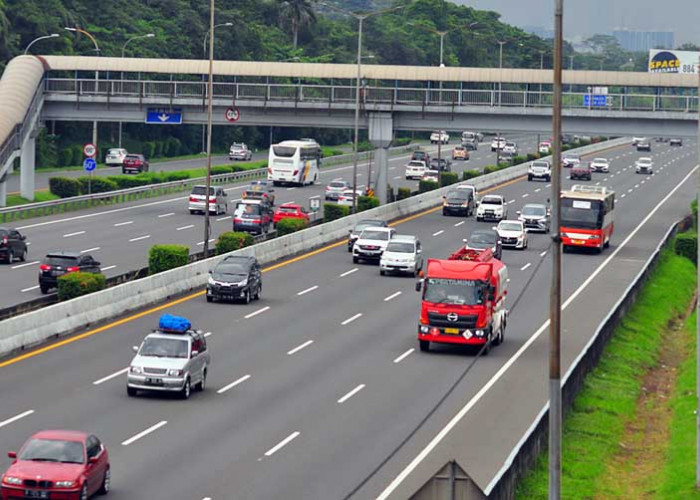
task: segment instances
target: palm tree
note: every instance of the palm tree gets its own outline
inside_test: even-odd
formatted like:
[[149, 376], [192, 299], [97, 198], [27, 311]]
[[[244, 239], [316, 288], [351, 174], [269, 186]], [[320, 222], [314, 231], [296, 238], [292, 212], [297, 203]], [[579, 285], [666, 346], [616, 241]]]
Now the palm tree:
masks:
[[293, 46], [296, 50], [298, 43], [298, 37], [299, 31], [302, 26], [316, 22], [316, 16], [313, 5], [318, 0], [278, 0], [281, 7], [281, 18], [290, 21], [293, 38]]

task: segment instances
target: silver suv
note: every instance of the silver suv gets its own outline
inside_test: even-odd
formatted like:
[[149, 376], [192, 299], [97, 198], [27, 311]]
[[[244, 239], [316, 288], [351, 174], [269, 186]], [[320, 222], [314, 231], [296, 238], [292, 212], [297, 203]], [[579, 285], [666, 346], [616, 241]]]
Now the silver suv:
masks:
[[[131, 362], [127, 376], [127, 395], [136, 396], [138, 391], [177, 392], [183, 400], [190, 398], [192, 386], [201, 391], [205, 389], [207, 375], [211, 360], [205, 337], [202, 331], [192, 329], [190, 323], [185, 319], [166, 315], [161, 318], [159, 329], [146, 336], [141, 345], [132, 347], [136, 355]], [[173, 327], [174, 322], [163, 321], [166, 317], [178, 319], [177, 325]]]
[[[214, 186], [210, 186], [209, 195], [210, 195], [209, 206], [209, 212], [217, 215], [221, 213], [226, 214], [228, 206], [227, 194], [222, 187]], [[198, 212], [204, 213], [206, 208], [206, 185], [194, 185], [189, 197], [188, 209], [191, 214]]]

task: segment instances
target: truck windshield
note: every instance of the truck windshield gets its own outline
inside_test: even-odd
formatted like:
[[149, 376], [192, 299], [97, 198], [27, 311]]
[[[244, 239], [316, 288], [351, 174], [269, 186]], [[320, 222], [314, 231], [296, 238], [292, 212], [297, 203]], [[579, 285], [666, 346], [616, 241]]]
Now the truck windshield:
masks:
[[601, 229], [603, 224], [604, 212], [601, 202], [596, 200], [581, 200], [562, 198], [561, 203], [561, 226], [565, 228], [596, 229]]
[[428, 278], [426, 281], [424, 300], [428, 302], [435, 303], [453, 304], [462, 305], [476, 305], [483, 304], [482, 282], [473, 280], [466, 280], [439, 278]]

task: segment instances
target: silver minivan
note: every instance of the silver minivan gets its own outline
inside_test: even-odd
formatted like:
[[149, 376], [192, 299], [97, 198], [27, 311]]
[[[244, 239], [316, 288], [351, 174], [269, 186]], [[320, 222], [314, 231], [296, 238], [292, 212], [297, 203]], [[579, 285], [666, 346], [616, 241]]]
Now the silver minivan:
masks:
[[390, 240], [380, 259], [380, 275], [384, 275], [388, 273], [407, 273], [416, 276], [423, 267], [423, 260], [421, 244], [419, 240], [413, 235], [395, 235]]
[[[216, 186], [210, 186], [209, 195], [210, 193], [209, 208], [209, 212], [217, 215], [226, 213], [228, 209], [228, 203], [227, 194], [222, 187]], [[204, 213], [206, 206], [206, 185], [194, 185], [189, 197], [189, 203], [188, 207], [191, 214], [199, 212]]]

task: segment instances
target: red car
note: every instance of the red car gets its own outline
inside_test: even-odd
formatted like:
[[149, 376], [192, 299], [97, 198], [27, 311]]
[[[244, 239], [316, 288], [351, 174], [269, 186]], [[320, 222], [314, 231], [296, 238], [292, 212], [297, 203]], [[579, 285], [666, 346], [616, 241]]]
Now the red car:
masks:
[[7, 454], [14, 461], [2, 476], [0, 486], [2, 500], [18, 499], [85, 500], [95, 493], [106, 494], [110, 488], [110, 465], [107, 449], [96, 436], [77, 431], [57, 430], [47, 430], [33, 434], [17, 453], [12, 451]]
[[289, 203], [285, 203], [276, 209], [273, 217], [273, 223], [276, 224], [281, 220], [285, 218], [303, 219], [309, 222], [309, 215], [306, 211], [301, 205]]
[[122, 174], [148, 172], [149, 170], [149, 163], [146, 159], [143, 154], [129, 154], [125, 156], [122, 165]]

